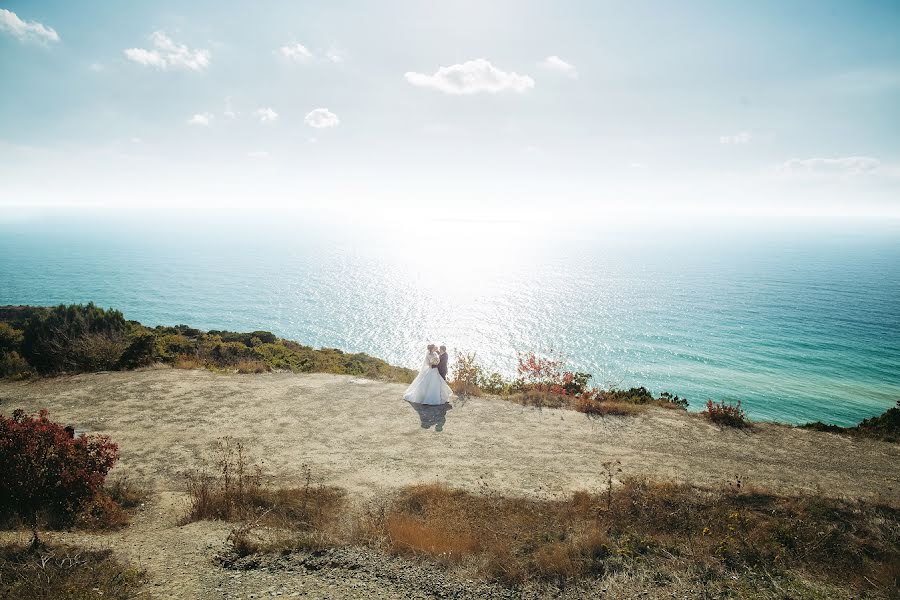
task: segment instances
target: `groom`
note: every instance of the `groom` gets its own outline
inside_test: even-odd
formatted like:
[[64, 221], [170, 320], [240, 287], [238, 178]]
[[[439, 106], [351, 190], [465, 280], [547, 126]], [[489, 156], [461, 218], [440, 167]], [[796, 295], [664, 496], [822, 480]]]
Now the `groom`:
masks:
[[440, 375], [445, 381], [447, 380], [448, 368], [448, 361], [449, 359], [446, 347], [447, 346], [441, 345], [439, 349], [440, 353], [440, 361], [437, 367]]

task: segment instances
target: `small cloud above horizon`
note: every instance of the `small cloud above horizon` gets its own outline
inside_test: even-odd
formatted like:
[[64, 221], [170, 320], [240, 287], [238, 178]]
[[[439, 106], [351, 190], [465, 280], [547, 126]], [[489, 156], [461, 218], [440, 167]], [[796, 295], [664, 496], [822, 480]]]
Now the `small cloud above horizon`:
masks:
[[208, 67], [210, 63], [210, 51], [205, 49], [192, 49], [183, 44], [176, 43], [164, 33], [160, 31], [154, 31], [149, 37], [155, 49], [137, 48], [128, 48], [123, 51], [126, 57], [133, 62], [163, 70], [171, 68], [181, 68], [195, 71], [199, 71]]
[[312, 52], [304, 45], [295, 42], [280, 47], [276, 52], [286, 59], [296, 62], [303, 63], [311, 61], [314, 58]]
[[278, 113], [271, 108], [267, 107], [257, 109], [253, 114], [258, 118], [261, 123], [272, 123], [278, 119]]
[[830, 176], [851, 175], [861, 175], [875, 173], [881, 166], [881, 161], [875, 158], [866, 156], [848, 156], [850, 157], [827, 158], [790, 159], [781, 165], [778, 170], [781, 174], [792, 175]]
[[403, 76], [412, 86], [429, 88], [453, 95], [470, 95], [484, 92], [489, 93], [497, 93], [508, 91], [522, 93], [534, 88], [535, 82], [531, 77], [513, 72], [506, 72], [496, 67], [486, 59], [480, 58], [462, 63], [440, 68], [432, 75], [415, 72], [408, 72]]
[[307, 114], [304, 120], [308, 126], [318, 129], [336, 127], [340, 122], [338, 116], [326, 108], [317, 108]]
[[555, 55], [551, 55], [542, 60], [537, 63], [537, 66], [546, 70], [554, 71], [562, 74], [569, 78], [577, 80], [579, 77], [578, 69], [573, 65], [563, 60], [559, 57]]
[[187, 120], [187, 124], [191, 125], [206, 126], [210, 125], [214, 117], [214, 115], [208, 112], [195, 114]]
[[740, 145], [749, 143], [753, 138], [752, 132], [747, 131], [742, 131], [733, 135], [722, 135], [719, 139], [720, 144], [727, 145]]
[[0, 9], [0, 31], [8, 33], [22, 42], [34, 42], [45, 45], [50, 42], [60, 42], [60, 37], [56, 31], [52, 28], [35, 21], [25, 21], [18, 17], [16, 13], [6, 9]]

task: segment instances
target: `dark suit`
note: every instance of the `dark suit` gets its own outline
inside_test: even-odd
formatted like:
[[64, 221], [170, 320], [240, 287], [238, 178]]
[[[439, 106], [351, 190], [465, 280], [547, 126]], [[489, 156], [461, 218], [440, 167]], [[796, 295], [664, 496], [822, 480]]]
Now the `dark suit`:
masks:
[[442, 352], [440, 355], [440, 361], [437, 367], [440, 375], [445, 380], [447, 379], [448, 369], [448, 362], [449, 358], [447, 352]]

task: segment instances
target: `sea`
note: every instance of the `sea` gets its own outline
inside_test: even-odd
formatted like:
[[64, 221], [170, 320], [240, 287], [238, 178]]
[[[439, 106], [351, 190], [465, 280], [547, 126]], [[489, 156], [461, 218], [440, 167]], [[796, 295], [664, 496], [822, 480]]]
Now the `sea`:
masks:
[[0, 305], [48, 305], [90, 302], [122, 310], [126, 317], [151, 326], [185, 324], [204, 329], [267, 330], [308, 345], [368, 353], [399, 365], [419, 367], [427, 343], [447, 344], [451, 354], [472, 353], [485, 368], [513, 377], [519, 351], [561, 356], [570, 369], [592, 373], [594, 384], [613, 387], [644, 386], [656, 393], [666, 391], [689, 399], [691, 410], [701, 410], [708, 399], [740, 402], [752, 419], [796, 423], [818, 421], [848, 426], [887, 410], [900, 400], [900, 228], [897, 224], [848, 221], [702, 224], [648, 227], [614, 222], [567, 230], [557, 222], [531, 223], [497, 220], [437, 220], [395, 224], [271, 218], [261, 223], [239, 218], [181, 223], [179, 219], [51, 218], [0, 222]]

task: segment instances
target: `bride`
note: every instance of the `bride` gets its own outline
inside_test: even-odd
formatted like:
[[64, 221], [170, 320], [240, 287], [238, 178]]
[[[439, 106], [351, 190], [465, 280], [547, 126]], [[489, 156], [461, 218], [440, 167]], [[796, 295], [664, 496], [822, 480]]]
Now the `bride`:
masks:
[[448, 402], [452, 392], [449, 386], [440, 374], [437, 367], [440, 361], [440, 357], [435, 345], [429, 343], [424, 363], [419, 372], [404, 394], [403, 399], [411, 403], [433, 405], [443, 404]]

